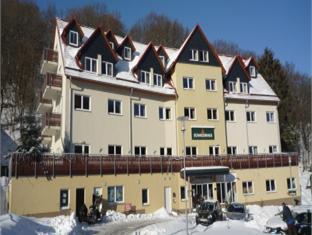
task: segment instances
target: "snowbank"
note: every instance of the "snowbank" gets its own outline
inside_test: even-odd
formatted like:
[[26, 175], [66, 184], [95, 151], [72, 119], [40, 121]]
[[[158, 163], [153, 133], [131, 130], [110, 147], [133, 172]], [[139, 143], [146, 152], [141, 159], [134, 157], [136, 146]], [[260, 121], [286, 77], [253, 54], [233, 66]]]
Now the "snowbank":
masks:
[[304, 172], [300, 171], [301, 190], [302, 202], [301, 200], [302, 205], [311, 205], [312, 203], [312, 193], [310, 188], [306, 188], [309, 186], [312, 187], [309, 182], [310, 175], [312, 174], [311, 172], [305, 171]]

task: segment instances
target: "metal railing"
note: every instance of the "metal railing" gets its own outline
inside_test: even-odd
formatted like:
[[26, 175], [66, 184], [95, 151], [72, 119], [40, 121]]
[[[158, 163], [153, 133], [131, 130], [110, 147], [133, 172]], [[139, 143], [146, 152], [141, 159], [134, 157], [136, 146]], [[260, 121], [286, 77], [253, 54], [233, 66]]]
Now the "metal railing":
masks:
[[42, 127], [49, 126], [49, 127], [52, 126], [61, 126], [61, 114], [55, 113], [45, 113], [42, 117]]
[[42, 55], [43, 60], [55, 62], [58, 62], [58, 53], [52, 49], [48, 48], [44, 48], [43, 53], [43, 57]]
[[[53, 177], [63, 175], [73, 176], [78, 175], [99, 175], [116, 174], [168, 173], [179, 172], [183, 167], [183, 157], [177, 157], [167, 156], [163, 157], [147, 156], [142, 157], [134, 156], [91, 155], [75, 154], [51, 155], [34, 155], [18, 153], [11, 154], [12, 159], [10, 167], [11, 167], [12, 176], [18, 177], [20, 176], [35, 177], [40, 176]], [[186, 157], [186, 167], [221, 166], [227, 166], [231, 169], [249, 169], [258, 168], [281, 167], [298, 166], [298, 154], [292, 153], [290, 154], [250, 155], [238, 155], [234, 156], [230, 155], [220, 156], [202, 156], [194, 158]]]

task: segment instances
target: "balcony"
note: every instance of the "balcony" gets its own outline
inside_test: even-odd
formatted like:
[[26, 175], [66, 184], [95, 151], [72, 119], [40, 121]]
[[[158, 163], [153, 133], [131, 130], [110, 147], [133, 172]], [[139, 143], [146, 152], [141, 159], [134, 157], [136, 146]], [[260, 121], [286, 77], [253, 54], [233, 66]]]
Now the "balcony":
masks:
[[52, 110], [52, 100], [43, 98], [42, 95], [42, 91], [40, 94], [40, 98], [39, 103], [37, 108], [37, 112], [40, 113], [44, 113], [51, 112]]
[[54, 99], [58, 96], [61, 91], [62, 87], [62, 77], [55, 74], [47, 73], [48, 74], [44, 75], [44, 81], [42, 89], [42, 98], [45, 99], [50, 99], [50, 100]]
[[40, 137], [42, 137], [42, 142], [41, 143], [45, 146], [50, 147], [51, 146], [52, 138], [53, 137], [49, 136], [44, 135]]
[[43, 52], [42, 61], [41, 70], [41, 74], [52, 73], [56, 73], [57, 69], [58, 61], [58, 53], [55, 51], [51, 49], [47, 48], [45, 48]]
[[59, 132], [61, 127], [61, 114], [53, 113], [45, 113], [42, 118], [42, 136], [52, 136]]

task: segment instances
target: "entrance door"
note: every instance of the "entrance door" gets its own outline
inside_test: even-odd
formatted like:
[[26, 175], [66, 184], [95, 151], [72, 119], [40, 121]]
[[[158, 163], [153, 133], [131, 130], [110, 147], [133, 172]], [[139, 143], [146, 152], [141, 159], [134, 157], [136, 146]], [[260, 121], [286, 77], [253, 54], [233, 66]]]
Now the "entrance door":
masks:
[[164, 194], [165, 198], [164, 202], [165, 204], [165, 209], [170, 213], [172, 210], [172, 201], [171, 194], [172, 196], [171, 189], [170, 187], [165, 187], [165, 196]]
[[76, 191], [76, 216], [78, 216], [80, 208], [81, 208], [84, 203], [84, 188], [77, 188]]

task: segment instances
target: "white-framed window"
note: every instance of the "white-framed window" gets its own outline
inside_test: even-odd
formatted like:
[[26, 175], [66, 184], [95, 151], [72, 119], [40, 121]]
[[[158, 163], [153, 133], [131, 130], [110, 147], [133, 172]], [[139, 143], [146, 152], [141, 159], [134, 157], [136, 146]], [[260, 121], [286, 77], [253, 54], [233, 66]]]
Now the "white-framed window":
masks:
[[257, 148], [257, 146], [250, 146], [248, 147], [249, 151], [249, 154], [253, 154], [254, 155], [258, 153]]
[[194, 120], [196, 119], [196, 115], [195, 108], [191, 107], [185, 107], [184, 110], [184, 116], [188, 118], [190, 120]]
[[249, 72], [251, 77], [256, 77], [256, 70], [255, 66], [249, 66]]
[[253, 194], [254, 192], [253, 186], [253, 182], [251, 181], [244, 181], [242, 182], [243, 194], [249, 195], [247, 194]]
[[96, 73], [97, 69], [97, 59], [88, 57], [85, 57], [85, 66], [84, 66], [86, 71], [93, 72], [91, 73]]
[[109, 202], [122, 203], [124, 202], [124, 190], [123, 186], [119, 185], [121, 186], [108, 186], [107, 189], [108, 194], [107, 198]]
[[114, 49], [114, 47], [115, 47], [113, 42], [109, 41], [109, 43], [112, 49]]
[[88, 96], [75, 94], [74, 99], [74, 106], [75, 110], [90, 111], [91, 111], [91, 98]]
[[154, 73], [153, 76], [154, 77], [153, 82], [155, 83], [152, 83], [156, 86], [162, 87], [163, 85], [163, 81], [162, 76], [163, 75], [159, 74]]
[[125, 60], [131, 60], [132, 56], [132, 51], [130, 47], [126, 47], [125, 45], [123, 52], [123, 56]]
[[171, 108], [167, 107], [159, 107], [159, 120], [171, 120]]
[[237, 147], [235, 146], [228, 146], [227, 149], [227, 154], [234, 155], [238, 154], [237, 153]]
[[247, 110], [246, 115], [247, 122], [255, 122], [256, 120], [256, 116], [254, 111], [248, 111]]
[[199, 51], [196, 49], [192, 49], [191, 52], [191, 56], [190, 60], [194, 61], [198, 61], [199, 59]]
[[266, 191], [269, 192], [276, 192], [275, 181], [274, 179], [268, 179], [270, 180], [266, 180]]
[[134, 103], [134, 116], [137, 117], [146, 117], [146, 108], [144, 104]]
[[228, 88], [229, 92], [236, 92], [236, 82], [232, 81], [229, 81], [228, 84]]
[[186, 155], [189, 156], [196, 156], [197, 154], [197, 148], [194, 146], [187, 146], [185, 150], [186, 151]]
[[150, 83], [150, 72], [149, 72], [142, 70], [141, 69], [139, 81], [143, 83], [148, 84]]
[[267, 112], [266, 113], [266, 121], [269, 123], [273, 123], [275, 121], [274, 117], [274, 113], [275, 112], [269, 111]]
[[201, 52], [200, 60], [203, 62], [207, 62], [208, 64], [209, 60], [209, 52], [204, 50], [202, 51]]
[[242, 82], [240, 84], [240, 92], [242, 93], [246, 93], [247, 95], [248, 91], [248, 83]]
[[287, 188], [289, 192], [293, 192], [296, 191], [296, 181], [295, 177], [290, 177], [292, 178], [287, 178]]
[[187, 195], [186, 191], [185, 186], [180, 186], [180, 199], [182, 200], [186, 200], [187, 199]]
[[192, 77], [183, 77], [183, 88], [186, 89], [192, 89], [194, 88], [193, 79]]
[[78, 46], [79, 40], [79, 36], [78, 32], [71, 30], [69, 32], [69, 44], [74, 46]]
[[225, 110], [225, 120], [228, 121], [235, 121], [235, 112], [232, 110]]
[[116, 114], [121, 115], [122, 113], [122, 106], [121, 101], [118, 100], [108, 99], [108, 113], [111, 114]]
[[209, 155], [219, 155], [220, 153], [220, 146], [209, 146]]
[[166, 147], [160, 147], [160, 156], [172, 156], [172, 148], [170, 147], [164, 148]]
[[211, 91], [215, 91], [217, 90], [216, 81], [217, 80], [211, 79], [207, 79], [205, 80], [206, 90]]
[[149, 203], [149, 189], [147, 188], [143, 188], [142, 191], [142, 204], [144, 205], [148, 205]]
[[277, 146], [275, 145], [270, 145], [269, 148], [269, 153], [277, 153]]
[[208, 108], [207, 111], [207, 116], [208, 120], [218, 120], [218, 113], [217, 109], [213, 108]]
[[159, 57], [164, 67], [165, 65], [166, 67], [166, 60], [165, 56], [161, 55], [159, 55]]
[[90, 152], [90, 146], [86, 144], [75, 144], [74, 147], [74, 153], [83, 154], [89, 154]]
[[111, 155], [121, 155], [122, 153], [122, 146], [120, 145], [108, 145], [108, 154]]
[[106, 61], [102, 61], [102, 74], [104, 74], [108, 76], [113, 76], [114, 70], [114, 68], [113, 63], [107, 62]]
[[134, 148], [135, 152], [134, 150], [136, 156], [145, 156], [146, 154], [146, 147], [144, 146], [135, 146]]
[[69, 207], [69, 200], [70, 198], [69, 193], [69, 189], [61, 189], [60, 192], [60, 209], [68, 209]]

